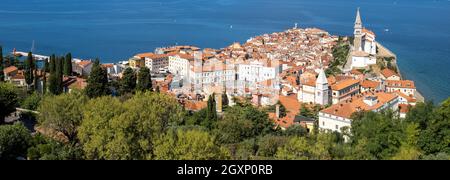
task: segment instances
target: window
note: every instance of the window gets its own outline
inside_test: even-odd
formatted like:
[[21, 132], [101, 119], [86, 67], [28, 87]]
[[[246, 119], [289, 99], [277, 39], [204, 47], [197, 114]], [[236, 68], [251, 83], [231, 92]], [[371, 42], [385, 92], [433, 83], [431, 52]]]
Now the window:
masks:
[[336, 130], [339, 130], [339, 126], [337, 125], [335, 126]]
[[325, 126], [325, 122], [323, 120], [322, 125]]

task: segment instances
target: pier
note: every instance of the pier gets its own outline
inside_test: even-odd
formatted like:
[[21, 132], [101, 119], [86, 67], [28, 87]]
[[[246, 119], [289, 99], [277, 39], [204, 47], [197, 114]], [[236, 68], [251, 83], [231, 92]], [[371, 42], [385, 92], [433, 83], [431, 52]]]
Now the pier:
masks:
[[[48, 56], [36, 54], [33, 53], [32, 55], [35, 60], [38, 61], [44, 61], [50, 59], [50, 56]], [[14, 51], [16, 52], [12, 52], [11, 54], [15, 55], [26, 56], [24, 57], [28, 56], [28, 52]], [[72, 61], [82, 61], [82, 59], [74, 58], [73, 57]]]

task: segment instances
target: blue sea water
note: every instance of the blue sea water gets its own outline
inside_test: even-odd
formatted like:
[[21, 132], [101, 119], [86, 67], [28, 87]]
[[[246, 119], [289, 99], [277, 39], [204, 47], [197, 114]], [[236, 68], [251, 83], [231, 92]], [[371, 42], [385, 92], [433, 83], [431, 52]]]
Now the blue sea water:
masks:
[[414, 80], [419, 89], [426, 98], [439, 102], [450, 96], [450, 0], [0, 0], [0, 43], [8, 52], [15, 48], [22, 51], [30, 51], [33, 39], [35, 43], [35, 52], [39, 54], [62, 54], [70, 51], [77, 57], [89, 59], [99, 57], [104, 62], [113, 62], [126, 59], [134, 54], [141, 52], [153, 51], [156, 47], [187, 44], [202, 47], [222, 48], [236, 41], [243, 42], [254, 35], [282, 31], [293, 26], [297, 22], [302, 27], [318, 27], [337, 35], [350, 35], [353, 31], [353, 25], [356, 8], [360, 6], [364, 25], [375, 32], [379, 41], [398, 55], [400, 69], [406, 78]]

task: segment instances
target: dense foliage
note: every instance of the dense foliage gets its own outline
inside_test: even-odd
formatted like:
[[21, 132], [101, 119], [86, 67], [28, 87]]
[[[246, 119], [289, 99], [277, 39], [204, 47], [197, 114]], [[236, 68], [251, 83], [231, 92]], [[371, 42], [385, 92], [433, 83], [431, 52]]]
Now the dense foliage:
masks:
[[7, 83], [0, 83], [0, 125], [4, 123], [4, 121], [5, 117], [14, 112], [18, 104], [18, 96], [16, 88], [15, 89], [14, 85]]
[[[197, 112], [185, 111], [174, 98], [164, 93], [135, 91], [136, 93], [115, 97], [108, 95], [91, 98], [84, 92], [75, 91], [67, 94], [51, 95], [31, 94], [20, 103], [21, 107], [38, 110], [38, 133], [32, 136], [22, 123], [0, 126], [0, 159], [16, 159], [20, 157], [38, 160], [96, 159], [105, 160], [143, 159], [147, 160], [160, 159], [198, 160], [219, 159], [256, 160], [276, 159], [287, 160], [313, 160], [358, 159], [370, 160], [381, 159], [393, 160], [414, 159], [450, 159], [450, 98], [437, 106], [430, 102], [418, 104], [410, 110], [405, 119], [400, 119], [396, 112], [360, 112], [353, 115], [352, 128], [341, 133], [320, 131], [309, 133], [303, 126], [295, 125], [283, 130], [276, 128], [268, 116], [266, 109], [253, 106], [246, 101], [238, 102], [234, 106], [230, 106], [222, 113], [216, 113], [216, 95], [210, 95], [206, 108]], [[13, 111], [13, 107], [18, 105], [16, 90], [11, 84], [0, 83], [0, 103], [4, 117]], [[317, 119], [317, 113], [323, 106], [302, 106], [299, 115]], [[56, 132], [57, 136], [46, 132]]]

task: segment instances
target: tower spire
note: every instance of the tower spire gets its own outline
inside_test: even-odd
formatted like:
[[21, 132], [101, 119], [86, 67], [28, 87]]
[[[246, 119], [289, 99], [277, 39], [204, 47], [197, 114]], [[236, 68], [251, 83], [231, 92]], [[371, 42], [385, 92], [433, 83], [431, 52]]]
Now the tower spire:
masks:
[[360, 9], [358, 6], [357, 11], [357, 13], [355, 23], [355, 29], [361, 29], [362, 27], [362, 22], [360, 14]]

